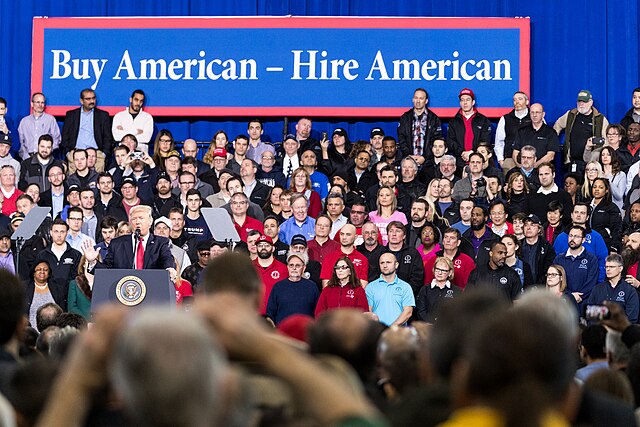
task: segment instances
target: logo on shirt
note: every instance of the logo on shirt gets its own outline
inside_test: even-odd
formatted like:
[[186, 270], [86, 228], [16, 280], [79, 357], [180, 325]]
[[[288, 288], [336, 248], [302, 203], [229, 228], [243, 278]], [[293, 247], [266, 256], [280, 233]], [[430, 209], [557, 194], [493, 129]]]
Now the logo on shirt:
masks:
[[517, 274], [521, 276], [523, 273], [522, 269], [520, 268], [515, 268], [515, 270], [517, 273]]
[[72, 264], [73, 264], [73, 259], [71, 258], [66, 258], [63, 260], [63, 264], [67, 265]]
[[349, 298], [353, 298], [351, 299], [355, 298], [355, 293], [353, 289], [349, 289], [347, 292], [347, 293], [346, 297]]
[[581, 260], [580, 266], [577, 268], [582, 269], [587, 269], [588, 267], [588, 260], [586, 259], [582, 259], [584, 260]]
[[353, 262], [354, 265], [358, 267], [360, 267], [362, 265], [362, 261], [359, 259], [354, 259]]
[[406, 255], [404, 258], [404, 263], [407, 264], [411, 264], [412, 259], [411, 255]]
[[462, 264], [461, 260], [459, 259], [454, 260], [454, 264], [453, 262], [455, 268], [461, 268]]
[[272, 271], [274, 272], [271, 272], [271, 278], [275, 280], [279, 279], [280, 277], [280, 272], [276, 271]]
[[591, 244], [592, 238], [591, 234], [587, 234], [586, 236], [586, 240], [584, 241], [588, 244]]
[[503, 285], [507, 284], [507, 280], [508, 281], [506, 277], [501, 277], [499, 280], [499, 282]]
[[453, 291], [450, 289], [446, 291], [445, 298], [453, 298]]
[[625, 292], [621, 290], [621, 292], [620, 290], [616, 299], [616, 301], [624, 302], [625, 300]]

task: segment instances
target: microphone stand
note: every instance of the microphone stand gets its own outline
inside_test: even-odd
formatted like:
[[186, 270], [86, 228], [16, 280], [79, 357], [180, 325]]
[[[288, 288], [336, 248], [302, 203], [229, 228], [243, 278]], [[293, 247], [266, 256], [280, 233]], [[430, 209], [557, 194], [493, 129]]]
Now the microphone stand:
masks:
[[134, 239], [136, 243], [134, 250], [132, 268], [135, 270], [137, 266], [136, 265], [137, 247], [142, 238], [140, 229], [136, 228], [134, 231]]

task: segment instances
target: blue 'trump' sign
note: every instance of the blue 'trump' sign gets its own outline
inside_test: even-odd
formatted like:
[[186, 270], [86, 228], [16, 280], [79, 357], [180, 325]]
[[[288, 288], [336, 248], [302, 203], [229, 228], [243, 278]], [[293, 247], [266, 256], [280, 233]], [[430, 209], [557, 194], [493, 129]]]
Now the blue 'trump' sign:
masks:
[[254, 18], [34, 18], [32, 90], [45, 92], [50, 113], [60, 115], [78, 104], [80, 90], [89, 86], [97, 92], [101, 107], [113, 113], [124, 108], [132, 91], [138, 87], [147, 93], [146, 110], [155, 115], [188, 116], [304, 115], [325, 116], [392, 117], [408, 109], [414, 88], [425, 87], [430, 95], [430, 107], [442, 116], [453, 116], [458, 108], [457, 93], [466, 86], [474, 90], [480, 108], [486, 115], [499, 116], [512, 108], [512, 95], [516, 90], [529, 90], [529, 19], [501, 18], [329, 18], [302, 17]]

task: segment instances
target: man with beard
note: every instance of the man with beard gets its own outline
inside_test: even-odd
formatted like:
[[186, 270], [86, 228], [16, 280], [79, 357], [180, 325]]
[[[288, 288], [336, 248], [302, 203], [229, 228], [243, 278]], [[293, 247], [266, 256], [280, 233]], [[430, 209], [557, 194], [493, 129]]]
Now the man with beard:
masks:
[[398, 150], [397, 144], [395, 138], [391, 136], [385, 136], [382, 143], [383, 145], [383, 157], [380, 162], [393, 167], [397, 170], [400, 166], [401, 156]]
[[415, 297], [424, 283], [424, 267], [421, 256], [415, 248], [405, 245], [405, 240], [406, 230], [405, 225], [398, 221], [393, 221], [388, 224], [387, 229], [388, 243], [387, 247], [389, 252], [395, 256], [398, 262], [397, 273], [399, 278], [408, 283], [412, 287]]
[[487, 263], [478, 264], [477, 268], [470, 274], [467, 289], [472, 289], [476, 287], [493, 287], [511, 301], [513, 301], [522, 293], [523, 285], [517, 272], [505, 264], [507, 252], [506, 246], [501, 241], [496, 241], [491, 244], [489, 252], [489, 259]]
[[[50, 186], [50, 181], [46, 179], [45, 171], [52, 165], [63, 165], [60, 161], [55, 159], [52, 155], [53, 145], [53, 140], [50, 135], [46, 134], [39, 137], [37, 145], [37, 152], [17, 165], [15, 169], [16, 173], [19, 177], [18, 188], [22, 191], [26, 190], [27, 186], [32, 183], [37, 183], [40, 187], [41, 191], [49, 190]], [[6, 163], [10, 165], [15, 163]]]
[[146, 97], [144, 91], [137, 89], [133, 91], [130, 100], [130, 105], [125, 110], [118, 113], [113, 117], [112, 130], [113, 137], [115, 141], [121, 141], [125, 135], [130, 134], [136, 136], [138, 143], [137, 149], [142, 151], [148, 155], [149, 149], [148, 145], [153, 133], [154, 121], [152, 116], [142, 110]]
[[[603, 281], [605, 277], [605, 260], [609, 253], [609, 250], [602, 236], [597, 231], [593, 230], [589, 227], [589, 218], [591, 211], [590, 205], [579, 201], [573, 208], [571, 215], [572, 225], [576, 225], [582, 227], [586, 230], [586, 236], [584, 245], [586, 249], [597, 257], [599, 266], [599, 281]], [[553, 246], [557, 254], [567, 251], [568, 245], [568, 232], [564, 232], [559, 234], [555, 241]]]
[[414, 247], [416, 248], [422, 244], [421, 239], [421, 235], [422, 229], [426, 222], [426, 214], [429, 207], [427, 202], [423, 199], [419, 198], [412, 203], [410, 214], [410, 223], [407, 230], [406, 239], [407, 246]]
[[444, 178], [439, 180], [438, 189], [438, 199], [435, 205], [436, 211], [439, 216], [447, 220], [448, 224], [454, 224], [460, 221], [459, 206], [452, 197], [454, 182]]
[[365, 150], [361, 150], [356, 153], [354, 160], [354, 168], [348, 171], [347, 181], [349, 186], [354, 192], [358, 193], [361, 197], [365, 196], [366, 192], [369, 188], [377, 186], [378, 182], [376, 174], [370, 170], [371, 160], [371, 155], [369, 151]]
[[531, 123], [532, 118], [527, 107], [529, 103], [529, 97], [523, 92], [519, 91], [514, 94], [513, 99], [514, 109], [500, 118], [496, 131], [495, 142], [495, 151], [498, 162], [505, 173], [510, 169], [514, 167], [516, 162], [512, 158], [514, 147], [517, 137], [518, 131], [522, 128]]
[[368, 281], [370, 282], [376, 279], [380, 276], [379, 261], [381, 255], [387, 251], [386, 247], [380, 244], [379, 234], [377, 226], [368, 220], [362, 227], [362, 231], [363, 243], [357, 247], [357, 250], [367, 258], [369, 264], [368, 273]]
[[572, 225], [568, 231], [568, 249], [566, 252], [558, 253], [553, 263], [562, 266], [565, 270], [567, 285], [567, 292], [571, 293], [578, 304], [587, 299], [598, 280], [598, 260], [594, 254], [588, 251], [583, 246], [586, 235], [586, 230], [583, 226], [577, 225]]
[[444, 232], [441, 246], [443, 249], [435, 253], [435, 256], [431, 256], [426, 260], [424, 265], [425, 275], [425, 285], [428, 285], [435, 278], [433, 269], [436, 259], [443, 256], [451, 260], [454, 267], [454, 276], [451, 282], [462, 289], [466, 287], [469, 276], [476, 267], [474, 260], [466, 254], [460, 251], [459, 247], [462, 242], [461, 232], [454, 228], [447, 228]]
[[467, 242], [471, 244], [477, 266], [484, 265], [488, 262], [490, 249], [493, 243], [501, 239], [486, 225], [488, 215], [486, 209], [480, 206], [476, 206], [472, 209], [471, 216], [471, 227], [463, 235]]
[[160, 172], [156, 182], [156, 187], [157, 193], [154, 197], [153, 202], [153, 206], [158, 215], [168, 217], [170, 210], [175, 207], [181, 207], [179, 196], [173, 194], [172, 191], [170, 176], [164, 172]]
[[638, 290], [640, 287], [640, 271], [639, 267], [640, 255], [640, 232], [632, 232], [626, 239], [625, 245], [621, 255], [623, 258], [623, 264], [625, 268], [625, 273], [626, 281]]
[[253, 263], [263, 283], [263, 297], [261, 305], [260, 313], [264, 315], [266, 313], [266, 309], [270, 294], [273, 287], [276, 283], [288, 277], [288, 271], [286, 266], [282, 263], [276, 260], [273, 255], [274, 249], [272, 239], [266, 235], [262, 235], [256, 240], [257, 253], [258, 257]]
[[56, 218], [63, 210], [66, 204], [68, 206], [65, 184], [65, 174], [62, 165], [53, 163], [46, 170], [47, 179], [50, 184], [50, 188], [47, 190], [42, 192], [39, 205], [43, 207], [48, 207], [52, 208], [51, 213], [51, 218]]
[[585, 163], [583, 159], [583, 155], [588, 143], [593, 143], [594, 138], [606, 138], [606, 129], [609, 123], [605, 116], [593, 107], [593, 100], [591, 92], [587, 90], [581, 90], [578, 94], [577, 103], [577, 107], [568, 111], [556, 121], [553, 127], [559, 136], [564, 129], [565, 137], [563, 152], [563, 162], [571, 172], [584, 173]]
[[192, 285], [194, 292], [199, 288], [202, 283], [202, 272], [209, 261], [210, 257], [210, 253], [211, 241], [202, 241], [197, 243], [197, 249], [198, 261], [184, 268], [181, 274], [181, 277], [186, 280]]
[[620, 120], [620, 124], [626, 128], [628, 128], [631, 123], [640, 123], [640, 87], [633, 89], [632, 96], [632, 107], [626, 112], [624, 117]]
[[113, 190], [114, 184], [112, 176], [107, 172], [101, 172], [98, 177], [97, 184], [98, 191], [94, 209], [97, 215], [101, 217], [107, 216], [112, 216], [118, 221], [127, 221], [127, 215], [121, 202], [123, 198]]

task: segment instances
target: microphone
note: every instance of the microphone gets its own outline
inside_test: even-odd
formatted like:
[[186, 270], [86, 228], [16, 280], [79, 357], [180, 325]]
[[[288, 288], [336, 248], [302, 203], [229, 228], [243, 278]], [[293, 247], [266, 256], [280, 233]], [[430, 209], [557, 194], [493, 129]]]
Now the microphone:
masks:
[[134, 231], [134, 237], [136, 241], [140, 241], [142, 237], [140, 228], [136, 228]]

